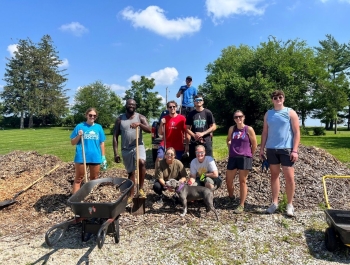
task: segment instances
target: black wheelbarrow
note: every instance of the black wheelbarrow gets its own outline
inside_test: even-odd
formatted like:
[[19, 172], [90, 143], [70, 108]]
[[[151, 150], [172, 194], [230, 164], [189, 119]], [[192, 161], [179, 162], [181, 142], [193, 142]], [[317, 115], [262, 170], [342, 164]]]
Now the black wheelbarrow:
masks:
[[[76, 224], [82, 222], [82, 240], [84, 240], [86, 233], [97, 234], [97, 246], [101, 249], [104, 243], [105, 239], [107, 233], [112, 233], [115, 239], [115, 243], [119, 243], [120, 236], [119, 235], [119, 218], [121, 213], [126, 209], [128, 194], [134, 184], [131, 180], [123, 178], [101, 178], [86, 183], [73, 195], [68, 200], [68, 204], [76, 216], [72, 219], [55, 225], [48, 230], [45, 235], [45, 241], [47, 245], [51, 247], [57, 243], [61, 238], [70, 225]], [[91, 203], [83, 202], [95, 186], [104, 182], [112, 182], [121, 192], [120, 196], [110, 203]], [[106, 218], [106, 221], [102, 222], [100, 221]]]
[[331, 251], [335, 250], [339, 241], [340, 241], [347, 246], [350, 247], [350, 211], [345, 210], [341, 210], [331, 209], [328, 199], [327, 191], [326, 186], [326, 178], [350, 179], [350, 176], [333, 176], [327, 175], [322, 178], [327, 209], [325, 211], [326, 217], [326, 221], [329, 227], [325, 231], [325, 243], [327, 250]]

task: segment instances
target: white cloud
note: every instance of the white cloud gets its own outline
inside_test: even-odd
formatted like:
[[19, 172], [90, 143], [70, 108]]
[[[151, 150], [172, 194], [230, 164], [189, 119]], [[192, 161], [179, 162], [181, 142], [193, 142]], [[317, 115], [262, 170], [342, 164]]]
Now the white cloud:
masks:
[[12, 58], [14, 56], [14, 52], [18, 51], [18, 49], [17, 44], [12, 44], [7, 47], [7, 50], [10, 54]]
[[76, 36], [82, 36], [83, 34], [88, 32], [88, 29], [86, 28], [78, 22], [71, 22], [73, 23], [63, 25], [59, 28], [60, 30], [65, 32], [69, 32]]
[[132, 76], [128, 79], [126, 80], [131, 83], [133, 81], [140, 81], [141, 80], [141, 76], [140, 75], [136, 75], [136, 74]]
[[[350, 0], [338, 0], [338, 2], [345, 2], [350, 4]], [[329, 0], [319, 0], [323, 3], [325, 3], [331, 1]]]
[[165, 15], [164, 16], [165, 11], [157, 6], [149, 6], [144, 10], [140, 10], [133, 13], [132, 7], [126, 7], [121, 13], [124, 19], [131, 21], [133, 26], [136, 28], [144, 28], [170, 39], [179, 39], [184, 36], [190, 34], [194, 33], [199, 31], [201, 27], [201, 20], [195, 17], [191, 17], [171, 19], [167, 19]]
[[117, 91], [123, 91], [127, 90], [127, 88], [123, 86], [116, 84], [112, 84], [110, 85], [109, 85], [112, 90]]
[[[156, 72], [151, 73], [149, 76], [144, 76], [146, 77], [150, 79], [150, 78], [154, 78], [156, 86], [157, 85], [170, 85], [174, 83], [177, 79], [179, 74], [178, 73], [177, 69], [173, 67], [164, 67], [166, 68], [160, 70]], [[134, 74], [136, 75], [131, 76], [127, 81], [131, 83], [133, 81], [140, 81], [142, 76]]]
[[156, 72], [151, 73], [150, 77], [155, 79], [156, 86], [157, 85], [169, 85], [173, 84], [178, 77], [178, 72], [176, 68], [172, 67], [167, 67], [165, 68], [160, 70]]
[[161, 98], [161, 102], [162, 104], [166, 104], [166, 100], [162, 95], [158, 94], [157, 97], [160, 98]]
[[68, 68], [69, 67], [69, 63], [68, 59], [64, 58], [62, 61], [62, 63], [58, 65], [59, 67], [64, 68]]
[[234, 14], [239, 15], [263, 15], [267, 5], [259, 7], [257, 5], [266, 0], [206, 0], [206, 5], [208, 16], [212, 17], [214, 22], [220, 19], [228, 17]]

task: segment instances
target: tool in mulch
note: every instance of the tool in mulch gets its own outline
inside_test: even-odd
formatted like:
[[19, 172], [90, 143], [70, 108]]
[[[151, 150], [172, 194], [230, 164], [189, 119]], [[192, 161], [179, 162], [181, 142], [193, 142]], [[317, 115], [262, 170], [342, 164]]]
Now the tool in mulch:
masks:
[[87, 178], [87, 174], [86, 159], [84, 145], [84, 132], [81, 137], [82, 151], [83, 161], [84, 167], [84, 171], [85, 183], [89, 182], [88, 181]]
[[15, 199], [21, 194], [30, 188], [35, 184], [41, 180], [43, 178], [51, 173], [59, 167], [59, 165], [56, 165], [55, 167], [45, 174], [29, 185], [14, 195], [14, 196], [11, 200], [7, 200], [0, 202], [0, 207], [2, 208], [8, 206], [17, 202]]
[[[267, 176], [268, 174], [269, 164], [266, 157], [264, 156], [262, 161], [261, 159], [261, 173], [266, 173]], [[262, 178], [260, 178], [259, 191], [263, 190], [261, 189], [262, 183]]]
[[163, 124], [163, 131], [164, 145], [164, 155], [163, 157], [165, 160], [166, 156], [165, 158], [166, 150], [166, 137], [165, 124]]
[[137, 127], [136, 130], [136, 166], [135, 179], [136, 193], [133, 199], [133, 205], [131, 211], [132, 214], [135, 215], [143, 215], [145, 212], [145, 206], [146, 198], [141, 198], [139, 192], [139, 147], [139, 127]]

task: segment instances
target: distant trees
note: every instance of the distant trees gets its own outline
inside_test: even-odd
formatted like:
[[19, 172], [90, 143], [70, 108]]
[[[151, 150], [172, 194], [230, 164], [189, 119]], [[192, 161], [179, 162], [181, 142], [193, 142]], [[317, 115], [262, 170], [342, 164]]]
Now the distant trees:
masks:
[[14, 57], [9, 59], [6, 65], [4, 77], [5, 85], [3, 91], [0, 95], [3, 101], [4, 113], [9, 116], [20, 116], [20, 128], [24, 128], [24, 118], [28, 116], [29, 120], [28, 128], [32, 128], [34, 116], [43, 125], [50, 123], [54, 123], [68, 112], [67, 106], [68, 98], [65, 94], [64, 85], [66, 81], [64, 70], [60, 70], [59, 65], [63, 62], [58, 58], [58, 53], [54, 47], [52, 39], [49, 35], [45, 35], [38, 44], [33, 43], [29, 38], [25, 40], [19, 40]]
[[78, 123], [86, 120], [85, 113], [88, 108], [93, 107], [97, 109], [98, 113], [98, 118], [96, 122], [107, 128], [114, 123], [116, 118], [118, 114], [120, 114], [123, 108], [121, 98], [114, 93], [109, 86], [105, 85], [100, 81], [97, 81], [93, 83], [86, 86], [81, 87], [76, 93], [74, 98], [75, 102], [74, 106], [72, 107], [72, 111], [74, 115], [74, 122]]
[[133, 81], [130, 89], [126, 91], [123, 100], [132, 99], [136, 100], [137, 106], [137, 112], [147, 117], [147, 119], [158, 118], [162, 110], [160, 109], [162, 105], [161, 100], [162, 100], [158, 93], [159, 92], [151, 92], [155, 86], [154, 78], [149, 79], [142, 75], [140, 81]]
[[[220, 57], [206, 67], [207, 74], [206, 81], [198, 88], [205, 96], [206, 106], [213, 112], [217, 123], [227, 127], [232, 124], [232, 115], [235, 110], [240, 109], [245, 113], [247, 124], [253, 125], [256, 131], [260, 133], [264, 114], [272, 105], [270, 97], [271, 92], [277, 89], [282, 89], [286, 95], [285, 105], [294, 109], [298, 114], [304, 127], [307, 116], [312, 115], [316, 117], [316, 113], [322, 113], [318, 117], [328, 117], [330, 121], [337, 121], [338, 112], [343, 111], [345, 106], [349, 105], [349, 94], [345, 94], [349, 87], [344, 68], [350, 61], [347, 56], [348, 46], [343, 44], [342, 50], [335, 45], [329, 45], [335, 40], [327, 35], [326, 43], [320, 42], [323, 46], [316, 50], [308, 46], [305, 41], [296, 40], [280, 41], [271, 36], [267, 42], [261, 43], [258, 47], [252, 48], [245, 45], [231, 46], [224, 48]], [[339, 57], [335, 61], [339, 62], [341, 57], [343, 58], [342, 67], [334, 65], [330, 67], [329, 60], [330, 54], [335, 57], [336, 53]], [[336, 74], [329, 70], [333, 67], [337, 69]]]

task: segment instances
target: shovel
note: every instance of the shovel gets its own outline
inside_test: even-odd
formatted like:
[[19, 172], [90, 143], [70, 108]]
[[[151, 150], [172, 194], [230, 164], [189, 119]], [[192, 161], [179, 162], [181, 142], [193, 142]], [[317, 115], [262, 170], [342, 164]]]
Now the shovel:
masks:
[[84, 169], [85, 183], [87, 183], [88, 182], [87, 177], [86, 159], [85, 155], [84, 144], [84, 135], [83, 133], [81, 137], [82, 149], [82, 153], [83, 159]]
[[139, 132], [139, 127], [137, 127], [136, 130], [136, 167], [135, 178], [136, 194], [134, 198], [133, 199], [133, 206], [131, 210], [131, 213], [134, 215], [143, 215], [145, 212], [145, 204], [146, 198], [140, 198], [139, 195], [139, 152], [138, 148]]
[[23, 189], [14, 195], [14, 196], [11, 200], [7, 200], [0, 202], [0, 207], [3, 207], [8, 206], [18, 201], [14, 200], [21, 194], [27, 190], [43, 178], [48, 175], [59, 167], [59, 165], [57, 165], [47, 173], [39, 178], [28, 186]]

